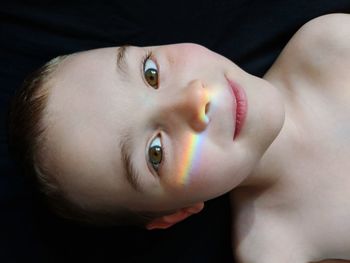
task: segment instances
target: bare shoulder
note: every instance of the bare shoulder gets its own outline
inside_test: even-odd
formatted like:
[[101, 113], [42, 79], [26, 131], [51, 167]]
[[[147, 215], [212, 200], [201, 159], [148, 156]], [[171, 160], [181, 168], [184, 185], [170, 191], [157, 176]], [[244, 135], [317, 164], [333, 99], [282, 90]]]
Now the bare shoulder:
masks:
[[324, 74], [325, 78], [336, 74], [342, 74], [349, 75], [350, 61], [350, 14], [337, 13], [322, 16], [311, 20], [299, 29], [288, 43], [272, 68], [277, 71], [280, 69], [286, 71], [286, 70], [296, 72], [300, 75], [315, 77], [319, 77]]
[[[340, 58], [349, 58], [350, 54], [350, 14], [332, 14], [328, 15], [325, 15], [312, 20], [306, 24], [296, 33], [294, 41], [298, 48], [303, 49], [315, 58], [315, 60], [320, 59], [321, 55], [319, 52], [322, 51], [324, 56], [340, 56]], [[315, 55], [316, 51], [319, 55]]]
[[[349, 37], [350, 31], [350, 14], [340, 13], [333, 13], [335, 14], [330, 14], [318, 17], [308, 22], [303, 26], [300, 29], [296, 34], [305, 38], [312, 40], [316, 39], [325, 41], [335, 42], [332, 40], [343, 40], [345, 36]], [[331, 39], [330, 36], [338, 38], [336, 39]], [[349, 41], [350, 39], [346, 39]]]

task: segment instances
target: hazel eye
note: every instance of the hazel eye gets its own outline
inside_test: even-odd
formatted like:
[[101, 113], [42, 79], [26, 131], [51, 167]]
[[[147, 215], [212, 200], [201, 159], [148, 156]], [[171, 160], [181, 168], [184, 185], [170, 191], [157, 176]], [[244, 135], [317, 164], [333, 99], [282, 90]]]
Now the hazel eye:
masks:
[[163, 156], [162, 157], [163, 153], [160, 137], [159, 136], [155, 138], [151, 143], [148, 150], [148, 155], [149, 161], [155, 171], [158, 171], [159, 167], [160, 163], [161, 164]]
[[156, 64], [151, 58], [147, 58], [145, 61], [144, 66], [144, 75], [145, 79], [149, 85], [156, 89], [158, 88], [158, 69]]

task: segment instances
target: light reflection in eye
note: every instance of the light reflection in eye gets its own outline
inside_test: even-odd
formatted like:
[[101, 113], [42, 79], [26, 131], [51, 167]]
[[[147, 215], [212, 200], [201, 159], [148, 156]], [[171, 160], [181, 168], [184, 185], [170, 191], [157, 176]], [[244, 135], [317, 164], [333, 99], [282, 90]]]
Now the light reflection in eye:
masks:
[[158, 67], [156, 63], [152, 58], [152, 53], [147, 53], [147, 56], [144, 58], [143, 63], [143, 71], [144, 77], [147, 83], [151, 86], [156, 89], [158, 89], [158, 79], [159, 81]]
[[150, 163], [155, 171], [158, 172], [160, 164], [161, 164], [163, 157], [163, 150], [160, 137], [159, 135], [154, 139], [153, 139], [149, 147], [148, 152], [148, 158]]

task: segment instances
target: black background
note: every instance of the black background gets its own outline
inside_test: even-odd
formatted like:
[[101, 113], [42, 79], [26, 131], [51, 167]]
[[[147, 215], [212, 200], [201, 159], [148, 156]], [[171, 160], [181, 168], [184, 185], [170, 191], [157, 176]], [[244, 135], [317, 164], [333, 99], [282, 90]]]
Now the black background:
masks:
[[336, 12], [350, 12], [350, 0], [284, 0], [259, 0], [150, 1], [0, 1], [0, 103], [1, 107], [0, 154], [0, 262], [180, 262], [233, 262], [230, 245], [230, 213], [227, 195], [206, 203], [206, 208], [199, 214], [165, 231], [150, 231], [134, 228], [95, 228], [75, 225], [59, 219], [52, 215], [37, 201], [31, 188], [19, 173], [14, 162], [8, 154], [6, 138], [6, 119], [9, 100], [28, 73], [55, 56], [82, 50], [125, 44], [144, 46], [184, 42], [192, 42], [201, 44], [229, 58], [245, 70], [257, 76], [262, 76], [273, 62], [289, 39], [304, 23], [320, 15]]

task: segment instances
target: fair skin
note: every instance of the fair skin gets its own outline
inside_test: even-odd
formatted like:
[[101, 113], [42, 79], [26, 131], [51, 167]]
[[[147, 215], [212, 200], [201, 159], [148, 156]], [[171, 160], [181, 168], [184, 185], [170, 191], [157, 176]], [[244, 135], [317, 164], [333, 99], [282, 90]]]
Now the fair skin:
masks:
[[[92, 209], [99, 208], [108, 209], [123, 206], [135, 211], [152, 211], [177, 210], [173, 214], [153, 220], [147, 228], [166, 228], [201, 210], [205, 201], [233, 190], [231, 196], [234, 214], [233, 223], [233, 248], [239, 262], [288, 262], [303, 263], [330, 258], [349, 259], [350, 241], [348, 233], [350, 219], [348, 183], [350, 140], [345, 130], [350, 127], [349, 89], [350, 45], [349, 17], [345, 15], [320, 18], [307, 26], [295, 36], [262, 80], [243, 71], [229, 60], [201, 46], [188, 44], [148, 47], [129, 47], [120, 63], [124, 70], [116, 66], [121, 48], [107, 48], [78, 53], [66, 59], [54, 74], [45, 120], [49, 124], [46, 165], [53, 170], [61, 186], [72, 201]], [[328, 41], [346, 54], [336, 59], [334, 51], [323, 57], [317, 56], [331, 50], [325, 41], [314, 41], [316, 29], [330, 23], [342, 25], [342, 36], [347, 33], [346, 43]], [[139, 176], [137, 180], [141, 190], [135, 189], [125, 175], [125, 161], [121, 149], [131, 152], [129, 158]], [[148, 78], [147, 69], [158, 73], [158, 82]], [[238, 86], [243, 102], [236, 102]], [[152, 53], [143, 63], [148, 51]], [[335, 30], [330, 29], [328, 33], [333, 35]]]
[[[189, 207], [201, 207], [204, 201], [222, 195], [235, 187], [246, 178], [277, 134], [282, 125], [284, 114], [279, 92], [267, 82], [244, 72], [227, 59], [200, 46], [192, 44], [182, 44], [146, 48], [130, 47], [126, 54], [127, 76], [123, 76], [116, 64], [117, 48], [108, 48], [79, 53], [64, 61], [55, 74], [47, 109], [48, 116], [46, 121], [49, 125], [50, 165], [70, 198], [76, 202], [94, 207], [113, 207], [123, 205], [135, 211], [159, 211]], [[227, 78], [233, 79], [244, 88], [250, 108], [240, 134], [234, 140], [235, 123], [233, 113], [235, 104]], [[139, 176], [138, 180], [143, 192], [135, 191], [124, 176], [125, 171], [120, 146], [126, 132], [130, 138], [131, 144], [127, 149], [131, 152], [131, 159]], [[147, 50], [153, 51], [152, 59], [159, 64], [159, 87], [155, 89], [146, 82], [142, 73], [142, 60]], [[184, 172], [184, 157], [190, 149], [189, 138], [198, 135], [203, 136], [200, 153], [196, 158], [197, 164], [186, 175], [186, 181], [178, 175]], [[147, 150], [152, 142], [163, 147], [163, 159], [157, 172], [150, 164]], [[207, 107], [208, 124], [199, 115], [205, 112]], [[205, 96], [207, 92], [213, 94], [211, 100]], [[154, 141], [160, 136], [161, 142]]]
[[[321, 17], [310, 22], [301, 28], [288, 44], [264, 78], [278, 87], [283, 94], [286, 112], [286, 120], [280, 133], [263, 157], [246, 183], [231, 192], [232, 208], [234, 212], [232, 237], [234, 251], [237, 256], [237, 262], [254, 262], [265, 263], [283, 262], [292, 263], [317, 262], [328, 259], [321, 262], [350, 262], [350, 223], [349, 163], [350, 149], [350, 73], [350, 15], [340, 14]], [[334, 261], [329, 259], [341, 259], [347, 261]]]

